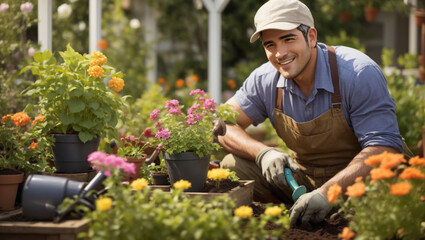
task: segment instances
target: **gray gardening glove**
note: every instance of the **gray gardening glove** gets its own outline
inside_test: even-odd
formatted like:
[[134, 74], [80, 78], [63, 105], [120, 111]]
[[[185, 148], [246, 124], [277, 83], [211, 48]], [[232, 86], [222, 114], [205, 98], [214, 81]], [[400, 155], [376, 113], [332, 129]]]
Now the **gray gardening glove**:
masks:
[[322, 221], [331, 209], [331, 207], [326, 197], [317, 189], [313, 191], [302, 195], [299, 198], [291, 208], [289, 212], [292, 227], [297, 222], [298, 218], [302, 216], [301, 220], [303, 224], [309, 223], [310, 220], [313, 223], [318, 223]]
[[275, 148], [270, 147], [263, 150], [259, 153], [255, 160], [256, 164], [260, 167], [263, 175], [269, 183], [273, 183], [274, 184], [281, 189], [284, 190], [288, 185], [285, 178], [284, 171], [285, 166], [289, 168], [294, 172], [299, 172], [300, 170], [299, 166], [295, 162], [288, 154], [277, 151]]

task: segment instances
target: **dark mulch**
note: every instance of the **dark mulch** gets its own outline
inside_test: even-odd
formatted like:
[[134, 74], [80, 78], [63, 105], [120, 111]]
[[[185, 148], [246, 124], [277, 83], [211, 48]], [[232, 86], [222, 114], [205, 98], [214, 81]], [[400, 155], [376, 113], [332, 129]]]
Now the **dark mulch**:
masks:
[[220, 181], [219, 186], [219, 188], [217, 188], [216, 181], [207, 180], [202, 191], [202, 192], [215, 193], [224, 193], [229, 191], [234, 188], [243, 184], [236, 181], [232, 181], [228, 179]]

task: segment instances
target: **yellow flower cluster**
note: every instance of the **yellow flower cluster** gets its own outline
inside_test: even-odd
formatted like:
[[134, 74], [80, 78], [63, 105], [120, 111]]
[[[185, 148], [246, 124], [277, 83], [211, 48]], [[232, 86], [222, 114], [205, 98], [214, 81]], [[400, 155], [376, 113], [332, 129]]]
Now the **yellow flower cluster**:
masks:
[[100, 198], [97, 200], [96, 201], [96, 208], [101, 211], [105, 211], [111, 208], [112, 206], [112, 199], [108, 197], [103, 197], [105, 198]]
[[125, 84], [123, 79], [116, 77], [111, 77], [113, 78], [109, 81], [108, 86], [116, 92], [118, 93], [119, 92], [122, 90]]
[[94, 51], [92, 54], [92, 57], [95, 59], [92, 59], [89, 63], [90, 66], [101, 65], [103, 65], [107, 63], [107, 57], [102, 54], [102, 53], [98, 51]]
[[207, 175], [208, 179], [217, 180], [223, 180], [228, 178], [230, 174], [230, 171], [228, 169], [218, 168], [214, 168], [216, 169], [209, 170]]
[[101, 67], [97, 65], [93, 66], [92, 66], [86, 71], [88, 72], [90, 76], [97, 78], [99, 77], [103, 77], [104, 75], [104, 69]]
[[134, 180], [131, 184], [132, 189], [137, 191], [141, 191], [142, 190], [147, 186], [148, 186], [149, 182], [145, 179], [144, 178], [141, 178]]
[[251, 207], [245, 206], [240, 206], [240, 207], [234, 210], [234, 214], [239, 217], [242, 218], [247, 218], [251, 217], [253, 213], [253, 209]]
[[173, 185], [174, 188], [177, 189], [181, 190], [185, 190], [191, 187], [191, 183], [185, 180], [180, 180], [176, 182]]
[[281, 214], [283, 210], [281, 210], [283, 209], [277, 206], [272, 206], [274, 207], [270, 207], [266, 208], [265, 212], [264, 212], [266, 215], [277, 216]]

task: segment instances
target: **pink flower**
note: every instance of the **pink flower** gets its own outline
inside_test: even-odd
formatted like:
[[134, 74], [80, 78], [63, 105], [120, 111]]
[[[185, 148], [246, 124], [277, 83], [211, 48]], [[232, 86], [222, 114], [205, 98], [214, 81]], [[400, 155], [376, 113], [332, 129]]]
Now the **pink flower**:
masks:
[[159, 109], [154, 109], [150, 115], [150, 117], [152, 120], [156, 120], [158, 117], [158, 113], [159, 115], [160, 111]]
[[215, 104], [216, 104], [214, 100], [215, 99], [209, 98], [211, 99], [205, 99], [205, 103], [204, 101], [203, 106], [206, 110], [207, 109], [212, 112], [213, 111], [215, 110]]
[[28, 56], [32, 57], [36, 51], [33, 47], [30, 47], [28, 50]]
[[190, 96], [194, 96], [196, 94], [200, 94], [198, 95], [204, 96], [205, 94], [205, 92], [203, 90], [199, 89], [194, 89], [196, 90], [192, 90], [189, 94]]
[[166, 102], [165, 107], [168, 108], [172, 107], [173, 108], [177, 108], [179, 105], [179, 101], [175, 99], [171, 100], [170, 100]]
[[31, 2], [28, 2], [21, 4], [20, 8], [22, 12], [26, 12], [28, 13], [32, 11], [33, 9], [33, 4]]
[[125, 172], [129, 174], [134, 174], [135, 172], [135, 164], [126, 162], [124, 158], [111, 154], [104, 153], [99, 151], [97, 151], [92, 153], [88, 156], [88, 161], [92, 163], [93, 164], [93, 168], [97, 170], [104, 171], [105, 175], [107, 176], [111, 176], [111, 169], [121, 169]]
[[188, 113], [188, 114], [192, 114], [192, 113], [194, 110], [199, 109], [200, 105], [201, 104], [197, 104], [189, 108]]
[[156, 133], [155, 137], [158, 138], [162, 138], [164, 140], [168, 139], [170, 136], [169, 130], [167, 129], [162, 129]]
[[9, 5], [5, 3], [1, 3], [0, 6], [0, 13], [7, 11], [9, 9]]
[[201, 121], [203, 117], [199, 114], [189, 114], [187, 117], [187, 119], [186, 123], [190, 125], [195, 125], [200, 119]]
[[180, 115], [182, 113], [180, 108], [171, 108], [167, 111], [171, 114]]
[[161, 127], [163, 123], [159, 122], [157, 122], [153, 125], [159, 128]]
[[146, 138], [149, 138], [153, 137], [152, 132], [150, 128], [146, 128], [143, 133]]

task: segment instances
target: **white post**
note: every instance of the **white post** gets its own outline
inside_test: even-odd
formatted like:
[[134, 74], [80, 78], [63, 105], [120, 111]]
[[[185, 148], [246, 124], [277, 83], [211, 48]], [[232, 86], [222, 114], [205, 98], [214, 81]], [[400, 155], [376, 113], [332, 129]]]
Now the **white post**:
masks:
[[208, 30], [208, 91], [212, 97], [217, 103], [221, 103], [221, 42], [221, 13], [224, 9], [230, 0], [203, 0], [204, 3], [209, 13]]
[[89, 53], [94, 52], [92, 51], [98, 50], [97, 44], [101, 37], [101, 10], [102, 0], [89, 0]]
[[41, 47], [40, 51], [48, 50], [52, 51], [52, 1], [50, 0], [38, 0], [38, 21], [39, 19], [38, 26], [38, 42], [40, 43]]
[[[418, 46], [418, 40], [417, 42], [418, 34], [418, 29], [415, 22], [414, 17], [414, 13], [415, 9], [411, 8], [409, 16], [409, 30], [408, 45], [409, 53], [414, 54], [418, 53], [417, 52]], [[410, 0], [410, 3], [414, 6], [418, 5], [417, 4], [417, 0]]]
[[146, 61], [147, 70], [146, 77], [151, 83], [155, 83], [157, 78], [157, 44], [155, 41], [157, 37], [157, 29], [156, 24], [157, 14], [155, 10], [151, 9], [147, 3], [143, 3], [143, 11], [144, 19], [143, 17], [145, 35], [145, 42], [152, 45], [147, 51], [146, 58], [145, 63]]

